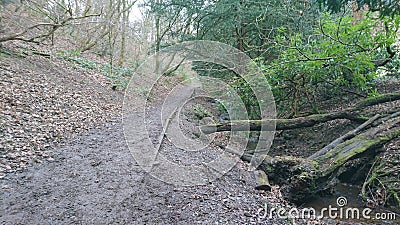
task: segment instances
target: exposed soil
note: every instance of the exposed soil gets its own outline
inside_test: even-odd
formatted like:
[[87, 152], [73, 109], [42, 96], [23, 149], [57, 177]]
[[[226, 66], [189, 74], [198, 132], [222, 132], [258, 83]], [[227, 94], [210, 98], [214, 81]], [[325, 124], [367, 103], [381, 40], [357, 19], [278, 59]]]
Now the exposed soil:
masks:
[[[1, 102], [0, 174], [2, 207], [0, 213], [1, 224], [198, 224], [288, 224], [292, 221], [276, 218], [259, 218], [260, 210], [264, 208], [264, 203], [271, 207], [282, 207], [290, 210], [293, 206], [284, 201], [278, 186], [272, 186], [272, 190], [267, 192], [254, 190], [255, 185], [254, 168], [233, 156], [238, 163], [234, 168], [221, 178], [202, 186], [187, 187], [175, 186], [165, 183], [147, 174], [135, 161], [125, 142], [120, 114], [123, 93], [112, 90], [112, 85], [106, 78], [93, 71], [83, 71], [60, 59], [48, 59], [34, 55], [16, 56], [12, 53], [3, 55], [0, 64]], [[343, 120], [338, 120], [308, 128], [278, 133], [270, 152], [271, 155], [291, 155], [301, 157], [307, 157], [331, 141], [359, 125]], [[225, 133], [213, 134], [214, 141], [205, 149], [195, 152], [185, 152], [175, 146], [166, 137], [159, 151], [170, 160], [184, 165], [209, 161], [222, 152], [222, 147], [230, 137]], [[198, 138], [193, 131], [198, 123], [221, 119], [214, 104], [205, 98], [187, 102], [181, 117], [181, 127], [189, 138]], [[174, 76], [161, 78], [153, 92], [147, 114], [151, 138], [155, 144], [162, 131], [161, 121], [159, 117], [162, 97], [183, 80]], [[370, 109], [371, 116], [376, 111], [397, 108], [398, 101]], [[336, 222], [308, 221], [296, 221], [296, 224], [315, 224], [338, 223]], [[391, 144], [392, 154], [397, 155], [396, 144]]]
[[[1, 157], [2, 173], [0, 189], [1, 206], [0, 217], [1, 224], [187, 224], [287, 224], [288, 220], [275, 218], [259, 218], [259, 210], [264, 208], [264, 203], [274, 207], [291, 207], [280, 194], [279, 187], [274, 186], [271, 192], [255, 191], [254, 168], [236, 158], [238, 163], [233, 169], [219, 179], [202, 186], [184, 187], [167, 184], [145, 173], [135, 161], [125, 142], [119, 110], [121, 102], [121, 93], [112, 91], [110, 86], [102, 86], [84, 73], [70, 68], [68, 63], [55, 65], [54, 61], [31, 56], [21, 58], [11, 55], [1, 60], [0, 69], [2, 76], [2, 118]], [[165, 140], [162, 146], [161, 151], [177, 162], [192, 162], [199, 155], [177, 154], [180, 150]], [[154, 121], [150, 127], [153, 134], [160, 134], [162, 129], [158, 115], [160, 106], [158, 100], [154, 100], [148, 110], [149, 121]], [[201, 153], [201, 160], [213, 157], [221, 151], [210, 147]], [[46, 135], [46, 138], [33, 141], [42, 135]], [[172, 80], [169, 84], [176, 84]]]
[[321, 149], [334, 140], [344, 134], [353, 129], [359, 125], [346, 120], [335, 120], [320, 124], [316, 125], [312, 127], [299, 129], [282, 131], [278, 132], [269, 153], [272, 156], [290, 156], [301, 157], [305, 158], [311, 155], [317, 151]]
[[[136, 224], [248, 224], [257, 222], [257, 210], [263, 206], [259, 195], [254, 189], [254, 179], [253, 172], [243, 163], [238, 164], [235, 168], [221, 179], [208, 185], [183, 188], [170, 185], [156, 179], [146, 174], [135, 162], [125, 143], [120, 121], [115, 121], [102, 128], [92, 130], [86, 135], [80, 136], [71, 142], [65, 147], [59, 149], [52, 155], [53, 161], [35, 165], [22, 173], [10, 175], [2, 181], [2, 224], [113, 224], [117, 223]], [[285, 224], [284, 221], [269, 220], [264, 224]], [[165, 148], [172, 148], [169, 144]]]

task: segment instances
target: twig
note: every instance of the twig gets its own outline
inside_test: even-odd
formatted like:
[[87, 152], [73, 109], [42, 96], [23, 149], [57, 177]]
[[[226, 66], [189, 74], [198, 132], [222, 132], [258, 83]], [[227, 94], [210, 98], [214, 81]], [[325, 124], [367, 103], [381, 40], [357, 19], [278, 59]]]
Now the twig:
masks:
[[353, 47], [357, 47], [359, 48], [364, 52], [368, 50], [366, 49], [362, 46], [356, 43], [354, 44], [346, 43], [341, 40], [339, 39], [341, 38], [335, 38], [328, 34], [324, 31], [323, 26], [321, 22], [322, 21], [319, 21], [320, 29], [322, 34], [330, 39], [343, 45]]

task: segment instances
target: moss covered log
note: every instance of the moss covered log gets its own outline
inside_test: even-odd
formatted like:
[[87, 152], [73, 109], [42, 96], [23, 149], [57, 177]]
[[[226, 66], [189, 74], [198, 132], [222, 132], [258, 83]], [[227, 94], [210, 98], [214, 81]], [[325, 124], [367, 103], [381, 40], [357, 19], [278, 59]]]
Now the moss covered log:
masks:
[[334, 112], [325, 114], [318, 114], [292, 119], [276, 119], [254, 120], [237, 120], [224, 123], [205, 125], [201, 126], [200, 129], [203, 133], [208, 134], [216, 132], [229, 131], [261, 131], [287, 130], [307, 127], [311, 127], [315, 125], [337, 119], [348, 119], [353, 121], [362, 122], [367, 121], [369, 118], [362, 116], [358, 114], [345, 111], [338, 112]]
[[380, 104], [393, 101], [400, 100], [400, 93], [386, 93], [388, 94], [379, 95], [374, 97], [370, 97], [365, 99], [361, 101], [356, 104], [355, 109], [362, 109], [366, 107]]
[[320, 176], [327, 176], [333, 173], [337, 168], [341, 166], [350, 159], [354, 158], [361, 154], [365, 153], [366, 151], [376, 149], [381, 146], [399, 136], [400, 136], [400, 116], [387, 122], [377, 127], [372, 128], [363, 133], [362, 133], [351, 139], [342, 143], [326, 153], [314, 159], [320, 166]]
[[266, 157], [262, 166], [272, 181], [282, 186], [287, 197], [292, 201], [298, 201], [304, 199], [310, 195], [330, 188], [340, 173], [344, 173], [346, 168], [342, 167], [345, 163], [370, 153], [374, 157], [377, 153], [374, 151], [386, 143], [400, 136], [400, 117], [396, 117], [376, 127], [371, 128], [352, 138], [338, 145], [329, 151], [317, 157], [303, 159], [291, 157]]
[[[367, 99], [361, 101], [353, 107], [342, 111], [313, 115], [291, 119], [244, 120], [232, 121], [225, 123], [205, 125], [200, 127], [201, 131], [206, 134], [224, 131], [261, 131], [286, 130], [309, 127], [322, 123], [338, 119], [347, 119], [353, 121], [364, 123], [355, 129], [340, 137], [308, 158], [298, 158], [289, 156], [283, 157], [273, 157], [267, 156], [260, 167], [266, 172], [272, 182], [280, 185], [286, 197], [290, 200], [296, 202], [322, 191], [330, 189], [335, 184], [337, 180], [354, 173], [354, 167], [364, 166], [380, 153], [376, 150], [396, 138], [400, 138], [400, 113], [395, 106], [391, 112], [391, 115], [376, 115], [372, 118], [362, 117], [362, 110], [366, 107], [396, 100], [400, 100], [400, 93], [391, 93]], [[378, 178], [383, 176], [381, 170], [371, 170], [373, 173], [364, 186], [372, 185], [376, 182]], [[391, 188], [387, 195], [396, 201], [399, 200], [399, 191], [395, 188]], [[357, 176], [365, 178], [368, 169], [365, 173], [361, 173]], [[393, 184], [392, 180], [388, 179], [389, 183]], [[364, 189], [364, 196], [368, 194]], [[251, 158], [251, 156], [246, 156], [246, 158]], [[399, 184], [396, 180], [395, 184]]]
[[216, 132], [229, 131], [261, 131], [286, 130], [310, 127], [322, 123], [338, 119], [346, 119], [357, 122], [362, 123], [371, 118], [360, 115], [360, 110], [375, 105], [397, 100], [400, 100], [400, 93], [390, 93], [381, 95], [364, 99], [357, 103], [354, 107], [344, 110], [330, 113], [318, 114], [290, 119], [276, 119], [254, 120], [236, 120], [223, 123], [204, 125], [199, 128], [203, 133], [208, 134]]

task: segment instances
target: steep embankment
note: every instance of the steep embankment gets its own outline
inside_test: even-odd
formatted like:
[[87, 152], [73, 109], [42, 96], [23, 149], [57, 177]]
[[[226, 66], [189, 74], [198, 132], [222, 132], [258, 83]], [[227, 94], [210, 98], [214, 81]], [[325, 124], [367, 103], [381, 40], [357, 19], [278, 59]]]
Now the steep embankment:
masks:
[[74, 134], [80, 133], [105, 122], [118, 115], [120, 110], [122, 94], [111, 90], [111, 85], [107, 85], [106, 78], [78, 70], [64, 60], [50, 59], [37, 55], [23, 55], [15, 54], [9, 50], [1, 53], [0, 70], [0, 105], [1, 109], [0, 136], [0, 177], [4, 176], [4, 172], [13, 172], [22, 170], [32, 161], [39, 162], [45, 159], [52, 160], [49, 154], [61, 141]]

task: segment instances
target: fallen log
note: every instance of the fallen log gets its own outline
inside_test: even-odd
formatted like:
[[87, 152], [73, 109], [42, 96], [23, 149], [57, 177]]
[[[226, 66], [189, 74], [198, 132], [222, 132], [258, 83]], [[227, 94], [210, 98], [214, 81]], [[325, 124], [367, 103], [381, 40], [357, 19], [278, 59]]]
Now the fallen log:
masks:
[[364, 129], [368, 126], [372, 124], [373, 122], [379, 118], [379, 114], [378, 114], [373, 117], [355, 129], [338, 138], [322, 149], [310, 156], [309, 159], [314, 159], [319, 157], [333, 149], [333, 148], [347, 140], [348, 140], [354, 137], [358, 133]]
[[322, 167], [320, 170], [322, 176], [327, 176], [334, 172], [339, 166], [343, 165], [346, 161], [359, 155], [369, 150], [376, 149], [391, 140], [399, 136], [400, 136], [400, 117], [397, 117], [386, 122], [376, 127], [370, 129], [341, 144], [338, 145], [327, 153], [313, 159]]
[[235, 120], [223, 123], [204, 125], [199, 127], [202, 132], [206, 134], [210, 134], [215, 132], [230, 131], [263, 131], [286, 130], [310, 127], [322, 123], [337, 119], [347, 119], [355, 122], [362, 123], [368, 121], [370, 118], [361, 115], [359, 111], [367, 107], [397, 100], [400, 100], [400, 93], [389, 93], [369, 98], [359, 101], [354, 107], [344, 110], [330, 113], [318, 114], [290, 119], [275, 119], [253, 120]]
[[340, 111], [324, 114], [318, 114], [292, 119], [276, 119], [254, 120], [237, 120], [224, 123], [206, 125], [200, 126], [200, 129], [203, 133], [208, 134], [216, 132], [229, 131], [246, 131], [248, 128], [251, 131], [264, 131], [285, 130], [301, 128], [307, 127], [311, 127], [317, 124], [326, 122], [337, 119], [347, 119], [358, 122], [366, 122], [369, 118], [360, 115], [356, 113], [352, 113], [347, 111]]
[[392, 101], [400, 100], [400, 93], [389, 93], [381, 95], [380, 95], [373, 97], [367, 98], [363, 100], [362, 100], [355, 105], [355, 109], [361, 109], [366, 107], [380, 104]]
[[370, 128], [360, 134], [337, 145], [320, 155], [304, 159], [292, 157], [272, 157], [266, 156], [266, 158], [261, 166], [266, 172], [272, 181], [282, 186], [282, 189], [290, 200], [296, 202], [319, 192], [329, 189], [335, 181], [338, 176], [347, 169], [342, 166], [347, 162], [368, 155], [373, 158], [377, 155], [376, 149], [395, 138], [400, 136], [400, 117], [396, 117], [375, 127]]
[[[362, 115], [362, 110], [367, 107], [380, 104], [391, 101], [400, 100], [400, 93], [390, 93], [372, 98], [368, 98], [359, 102], [353, 107], [342, 111], [313, 115], [291, 119], [239, 120], [223, 123], [200, 126], [200, 130], [206, 134], [224, 131], [260, 131], [285, 130], [309, 127], [322, 123], [337, 119], [346, 119], [357, 122], [362, 124], [355, 129], [338, 138], [308, 158], [300, 158], [289, 156], [279, 156], [273, 157], [266, 155], [263, 162], [259, 167], [266, 172], [272, 182], [281, 186], [283, 192], [289, 200], [294, 202], [305, 199], [311, 195], [328, 190], [336, 183], [338, 179], [348, 179], [345, 177], [354, 173], [354, 168], [359, 168], [371, 161], [380, 153], [376, 150], [390, 141], [400, 136], [400, 113], [398, 107], [394, 107], [391, 111], [381, 116], [377, 115], [371, 118], [368, 118]], [[241, 159], [250, 161], [252, 155], [244, 154]], [[367, 172], [360, 172], [357, 176], [365, 177]]]

